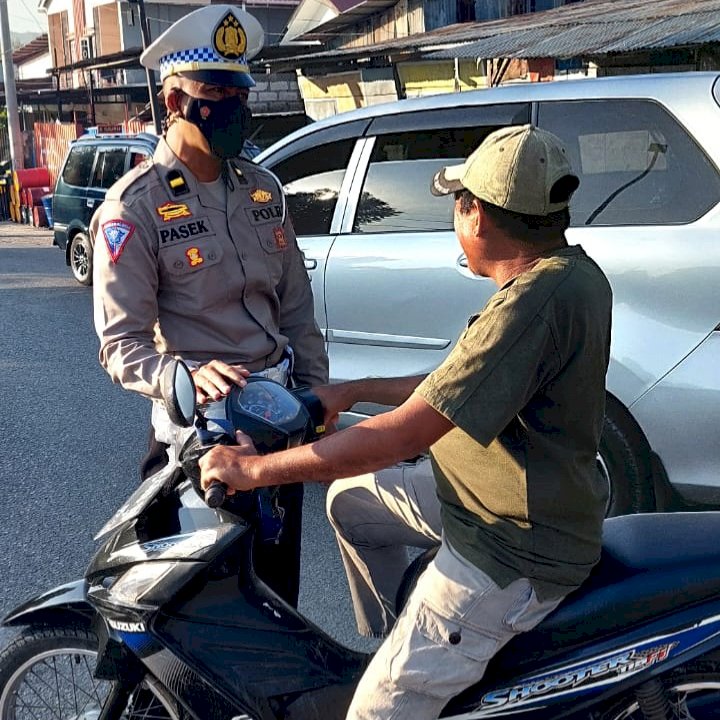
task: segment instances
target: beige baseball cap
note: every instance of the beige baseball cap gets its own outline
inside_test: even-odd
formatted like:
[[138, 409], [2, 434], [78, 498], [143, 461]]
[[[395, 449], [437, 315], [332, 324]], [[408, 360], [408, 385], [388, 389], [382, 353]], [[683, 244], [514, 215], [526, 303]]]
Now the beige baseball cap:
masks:
[[529, 124], [503, 128], [490, 134], [463, 164], [445, 167], [432, 178], [431, 191], [434, 195], [446, 195], [465, 189], [486, 202], [520, 214], [542, 216], [564, 209], [568, 206], [572, 195], [579, 185], [579, 178], [574, 173], [561, 140], [551, 133]]

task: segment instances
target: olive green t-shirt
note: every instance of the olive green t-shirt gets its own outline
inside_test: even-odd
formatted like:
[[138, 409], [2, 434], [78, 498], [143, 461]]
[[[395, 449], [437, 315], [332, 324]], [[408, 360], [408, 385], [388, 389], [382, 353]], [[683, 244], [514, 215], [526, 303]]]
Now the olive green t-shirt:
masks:
[[603, 271], [577, 245], [556, 250], [541, 259], [532, 269], [515, 277], [493, 295], [480, 314], [471, 318], [468, 327], [444, 363], [421, 383], [416, 392], [456, 426], [430, 448], [442, 509], [443, 532], [457, 551], [492, 577], [502, 587], [522, 576], [530, 579], [540, 599], [559, 597], [581, 584], [599, 557], [607, 490], [596, 472], [596, 454], [604, 419], [605, 379], [609, 357], [612, 293]]

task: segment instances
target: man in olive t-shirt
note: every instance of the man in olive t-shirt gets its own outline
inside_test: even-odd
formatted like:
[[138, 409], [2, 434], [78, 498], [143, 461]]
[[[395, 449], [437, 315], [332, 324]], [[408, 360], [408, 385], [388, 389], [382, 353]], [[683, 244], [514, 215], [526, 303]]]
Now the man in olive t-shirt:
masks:
[[595, 472], [596, 451], [603, 423], [605, 378], [609, 351], [611, 293], [604, 275], [579, 246], [554, 249], [527, 271], [509, 281], [493, 296], [480, 315], [471, 318], [469, 326], [443, 365], [426, 378], [415, 391], [456, 426], [430, 448], [442, 509], [442, 526], [445, 536], [461, 554], [503, 586], [522, 576], [529, 579], [541, 599], [558, 597], [579, 586], [597, 560], [607, 491]]
[[[419, 720], [437, 718], [450, 698], [481, 679], [488, 661], [514, 634], [531, 629], [584, 580], [599, 557], [606, 491], [595, 474], [595, 459], [603, 422], [612, 299], [606, 276], [579, 246], [569, 247], [563, 234], [569, 224], [568, 202], [578, 183], [558, 137], [528, 125], [497, 130], [460, 166], [445, 168], [433, 178], [432, 193], [455, 195], [454, 225], [471, 272], [494, 279], [499, 290], [471, 322], [446, 361], [426, 378], [370, 379], [317, 388], [329, 417], [361, 400], [399, 406], [311, 445], [260, 457], [247, 436], [238, 434], [238, 447], [216, 447], [200, 461], [204, 486], [216, 480], [241, 490], [302, 480], [329, 481], [363, 472], [368, 474], [332, 484], [328, 496], [329, 515], [335, 527], [356, 603], [380, 606], [378, 633], [389, 630], [393, 618], [387, 573], [397, 544], [440, 542], [438, 553], [420, 578], [408, 602], [360, 680], [346, 717], [352, 720]], [[434, 477], [386, 467], [430, 448]]]

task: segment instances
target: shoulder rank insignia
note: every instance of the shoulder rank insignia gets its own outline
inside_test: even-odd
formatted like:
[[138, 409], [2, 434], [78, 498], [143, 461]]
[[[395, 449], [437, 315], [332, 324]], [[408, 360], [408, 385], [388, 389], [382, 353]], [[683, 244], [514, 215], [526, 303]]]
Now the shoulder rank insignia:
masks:
[[168, 222], [174, 220], [187, 217], [192, 217], [192, 214], [187, 205], [183, 203], [178, 203], [168, 202], [156, 208], [156, 212], [161, 216], [164, 222]]
[[254, 203], [269, 203], [272, 199], [272, 194], [268, 191], [258, 188], [249, 194]]
[[169, 186], [172, 191], [174, 196], [178, 196], [189, 192], [189, 189], [185, 180], [182, 174], [179, 170], [172, 170], [167, 173], [166, 178]]
[[248, 184], [248, 181], [241, 169], [237, 167], [234, 163], [230, 162], [231, 165], [238, 179], [241, 184]]
[[106, 222], [102, 224], [102, 230], [104, 238], [114, 264], [117, 262], [126, 244], [135, 231], [135, 226], [127, 221], [117, 219]]

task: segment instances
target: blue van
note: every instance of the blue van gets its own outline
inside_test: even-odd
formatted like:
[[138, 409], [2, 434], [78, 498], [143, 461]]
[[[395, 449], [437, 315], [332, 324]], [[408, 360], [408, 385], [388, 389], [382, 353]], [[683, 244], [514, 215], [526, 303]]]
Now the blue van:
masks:
[[52, 210], [53, 218], [54, 244], [64, 250], [67, 263], [77, 281], [84, 285], [92, 285], [92, 258], [93, 252], [88, 230], [93, 213], [103, 201], [107, 190], [127, 171], [152, 155], [158, 142], [158, 136], [144, 133], [133, 135], [85, 135], [72, 142], [54, 189]]

